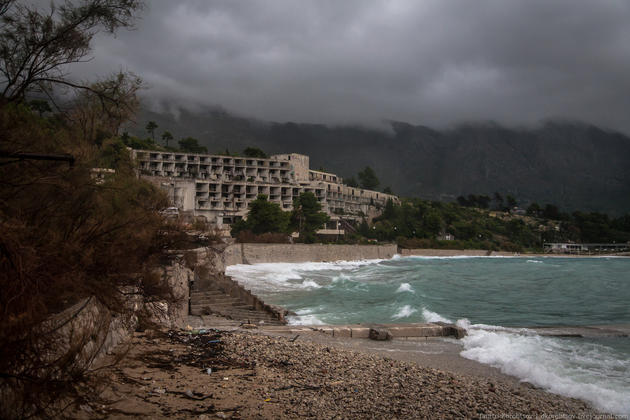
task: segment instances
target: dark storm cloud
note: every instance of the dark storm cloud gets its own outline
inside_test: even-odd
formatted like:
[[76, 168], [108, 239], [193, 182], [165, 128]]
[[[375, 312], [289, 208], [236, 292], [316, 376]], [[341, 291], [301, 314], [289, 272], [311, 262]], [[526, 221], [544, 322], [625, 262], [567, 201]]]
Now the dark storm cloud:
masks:
[[95, 61], [74, 68], [76, 76], [85, 77], [123, 68], [141, 75], [150, 87], [145, 96], [156, 102], [165, 101], [172, 106], [220, 105], [236, 113], [268, 120], [337, 123], [377, 123], [387, 118], [436, 126], [466, 120], [493, 120], [510, 124], [529, 123], [552, 117], [578, 119], [630, 132], [630, 4], [625, 0], [614, 1], [566, 0], [526, 0], [324, 1], [150, 1], [136, 32], [120, 32], [116, 38], [100, 36], [94, 42]]

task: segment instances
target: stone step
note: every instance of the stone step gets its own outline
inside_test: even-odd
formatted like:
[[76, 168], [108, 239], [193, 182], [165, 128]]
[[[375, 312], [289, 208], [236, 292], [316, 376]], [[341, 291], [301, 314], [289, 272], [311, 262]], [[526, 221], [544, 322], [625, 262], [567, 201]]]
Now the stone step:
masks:
[[[192, 312], [193, 311], [202, 311], [202, 312], [207, 310], [211, 312], [230, 313], [235, 313], [235, 312], [231, 307], [223, 306], [200, 305], [195, 305], [190, 307]], [[238, 308], [240, 309], [247, 310], [252, 308], [250, 307], [246, 307], [248, 308]]]
[[218, 308], [218, 310], [233, 317], [246, 317], [259, 318], [264, 319], [262, 318], [275, 319], [271, 315], [265, 312], [259, 311], [254, 310], [250, 308], [237, 308], [233, 309], [223, 308]]
[[225, 316], [229, 316], [233, 319], [238, 319], [243, 321], [248, 320], [257, 322], [261, 320], [266, 321], [277, 321], [276, 319], [271, 317], [272, 316], [262, 316], [258, 314], [255, 313], [251, 314], [239, 314], [229, 313], [229, 312], [224, 314]]
[[223, 292], [219, 291], [206, 291], [202, 292], [194, 291], [190, 294], [191, 298], [200, 297], [216, 297], [229, 296], [229, 295]]
[[[243, 322], [249, 322], [254, 324], [258, 324], [263, 320], [266, 325], [285, 325], [276, 319], [265, 313], [254, 311], [248, 312], [232, 313], [228, 311], [217, 311], [212, 314], [217, 314], [236, 320]], [[197, 315], [204, 316], [203, 309], [196, 310], [191, 310], [191, 315]]]
[[224, 297], [220, 298], [191, 298], [191, 304], [237, 304], [235, 305], [243, 304], [242, 300], [235, 298]]
[[192, 290], [190, 296], [190, 314], [194, 316], [206, 316], [209, 312], [213, 317], [220, 316], [228, 318], [233, 322], [249, 322], [255, 324], [259, 324], [262, 320], [265, 325], [276, 326], [285, 324], [266, 312], [257, 310], [251, 305], [247, 304], [242, 300], [216, 289], [210, 289], [208, 290]]

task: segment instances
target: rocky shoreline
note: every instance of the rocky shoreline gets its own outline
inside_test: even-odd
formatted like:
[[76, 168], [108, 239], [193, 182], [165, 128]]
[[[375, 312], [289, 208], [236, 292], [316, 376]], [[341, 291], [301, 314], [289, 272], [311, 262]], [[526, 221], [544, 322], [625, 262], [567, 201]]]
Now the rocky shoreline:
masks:
[[[499, 378], [457, 374], [367, 352], [304, 340], [300, 337], [271, 336], [249, 331], [165, 332], [150, 332], [134, 334], [127, 356], [117, 366], [104, 368], [94, 375], [95, 382], [101, 374], [111, 379], [99, 393], [101, 398], [89, 400], [73, 412], [73, 417], [84, 418], [102, 417], [111, 418], [151, 417], [156, 418], [404, 418], [531, 418], [550, 416], [557, 418], [592, 418], [600, 415], [582, 401], [559, 396], [513, 381], [504, 381]], [[127, 350], [121, 345], [119, 352]]]

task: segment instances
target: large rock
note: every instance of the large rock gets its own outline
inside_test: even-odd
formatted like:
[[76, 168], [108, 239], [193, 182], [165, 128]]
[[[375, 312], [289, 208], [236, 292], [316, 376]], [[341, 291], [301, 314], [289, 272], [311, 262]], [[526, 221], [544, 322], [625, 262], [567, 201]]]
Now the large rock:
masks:
[[373, 340], [383, 341], [392, 339], [392, 335], [391, 334], [387, 329], [381, 328], [370, 328], [369, 334], [369, 338]]
[[457, 339], [464, 338], [467, 334], [465, 329], [454, 324], [442, 322], [435, 322], [435, 324], [443, 326], [444, 336], [451, 336]]

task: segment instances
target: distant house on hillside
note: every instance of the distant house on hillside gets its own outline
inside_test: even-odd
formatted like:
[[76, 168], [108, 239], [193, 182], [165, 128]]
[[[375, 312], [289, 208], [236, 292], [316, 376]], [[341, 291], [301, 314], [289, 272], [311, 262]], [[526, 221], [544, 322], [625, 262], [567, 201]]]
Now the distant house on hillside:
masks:
[[442, 233], [436, 238], [439, 240], [446, 241], [450, 241], [455, 240], [455, 236], [449, 233]]

